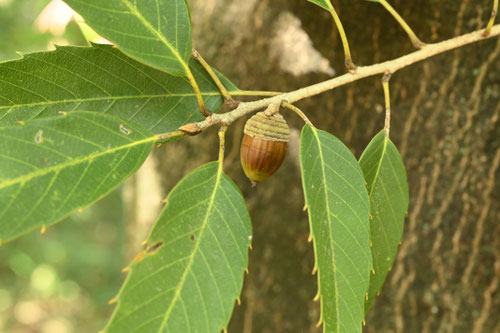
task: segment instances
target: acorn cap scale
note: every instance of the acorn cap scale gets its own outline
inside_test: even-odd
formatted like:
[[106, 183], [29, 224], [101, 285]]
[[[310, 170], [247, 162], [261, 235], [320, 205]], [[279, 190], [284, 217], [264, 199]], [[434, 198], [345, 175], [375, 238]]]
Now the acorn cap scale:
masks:
[[240, 152], [241, 164], [246, 175], [253, 183], [262, 182], [278, 170], [286, 155], [287, 145], [290, 132], [287, 124], [283, 117], [277, 113], [271, 116], [266, 115], [264, 112], [259, 112], [248, 120], [244, 129], [244, 135], [241, 146]]

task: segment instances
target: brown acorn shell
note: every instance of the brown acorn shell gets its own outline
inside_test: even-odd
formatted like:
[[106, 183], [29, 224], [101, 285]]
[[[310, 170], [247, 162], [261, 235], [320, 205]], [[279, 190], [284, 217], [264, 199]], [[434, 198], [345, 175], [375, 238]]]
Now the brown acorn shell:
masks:
[[267, 116], [264, 112], [259, 112], [248, 120], [245, 126], [243, 139], [241, 144], [240, 155], [242, 167], [246, 175], [253, 183], [262, 182], [279, 169], [286, 155], [288, 138], [289, 138], [289, 130], [288, 126], [283, 118], [280, 114], [275, 114], [271, 116]]

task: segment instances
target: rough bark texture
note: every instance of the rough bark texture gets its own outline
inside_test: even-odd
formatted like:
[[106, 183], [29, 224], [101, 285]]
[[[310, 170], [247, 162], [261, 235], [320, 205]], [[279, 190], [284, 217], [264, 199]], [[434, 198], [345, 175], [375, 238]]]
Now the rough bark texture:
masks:
[[[409, 179], [411, 200], [402, 243], [394, 266], [379, 297], [375, 301], [367, 317], [366, 332], [500, 332], [500, 204], [500, 39], [496, 38], [438, 56], [400, 71], [391, 78], [393, 114], [391, 136], [403, 155]], [[253, 249], [240, 307], [236, 306], [228, 332], [318, 332], [319, 305], [312, 301], [316, 291], [316, 277], [311, 274], [313, 263], [312, 245], [307, 243], [308, 231], [307, 215], [302, 211], [303, 202], [298, 165], [298, 135], [302, 122], [292, 113], [285, 115], [292, 130], [289, 154], [280, 170], [266, 182], [252, 188], [239, 167], [239, 147], [244, 121], [240, 120], [230, 128], [225, 169], [241, 188], [251, 213], [254, 229]], [[299, 18], [317, 50], [329, 60], [337, 73], [344, 73], [342, 46], [328, 14], [305, 0], [190, 0], [195, 46], [208, 62], [219, 69], [243, 89], [288, 91], [329, 78], [324, 74], [290, 75], [280, 68], [271, 44], [275, 25], [280, 15], [286, 12]], [[346, 143], [358, 157], [368, 142], [384, 126], [383, 95], [380, 77], [367, 79], [306, 100], [298, 104], [318, 127], [334, 134]], [[384, 9], [375, 2], [359, 1], [335, 1], [350, 41], [354, 62], [366, 65], [398, 57], [413, 50], [407, 36]], [[492, 4], [491, 0], [438, 0], [406, 1], [390, 1], [424, 42], [435, 42], [484, 27], [490, 15]], [[197, 136], [166, 145], [157, 152], [165, 190], [169, 190], [182, 176], [202, 163], [217, 158], [217, 136], [214, 129]]]

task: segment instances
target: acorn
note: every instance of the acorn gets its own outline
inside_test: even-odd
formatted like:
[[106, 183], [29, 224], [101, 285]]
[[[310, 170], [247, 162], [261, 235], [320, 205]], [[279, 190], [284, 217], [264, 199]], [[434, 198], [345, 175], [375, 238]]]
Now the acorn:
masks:
[[264, 112], [259, 112], [250, 118], [245, 124], [243, 137], [240, 150], [240, 156], [242, 167], [246, 175], [254, 185], [265, 180], [279, 169], [286, 155], [288, 141], [290, 133], [288, 125], [282, 116], [278, 112], [272, 115], [268, 115]]

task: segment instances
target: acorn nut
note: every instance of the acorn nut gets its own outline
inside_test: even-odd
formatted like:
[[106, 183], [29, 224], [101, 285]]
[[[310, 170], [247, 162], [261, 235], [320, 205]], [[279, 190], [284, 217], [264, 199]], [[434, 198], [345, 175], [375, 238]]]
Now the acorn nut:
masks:
[[266, 179], [278, 170], [286, 155], [288, 141], [290, 133], [288, 125], [282, 116], [278, 112], [270, 116], [265, 114], [265, 112], [259, 112], [250, 118], [246, 123], [244, 129], [244, 134], [240, 150], [240, 156], [242, 167], [247, 177], [251, 180], [253, 185]]

